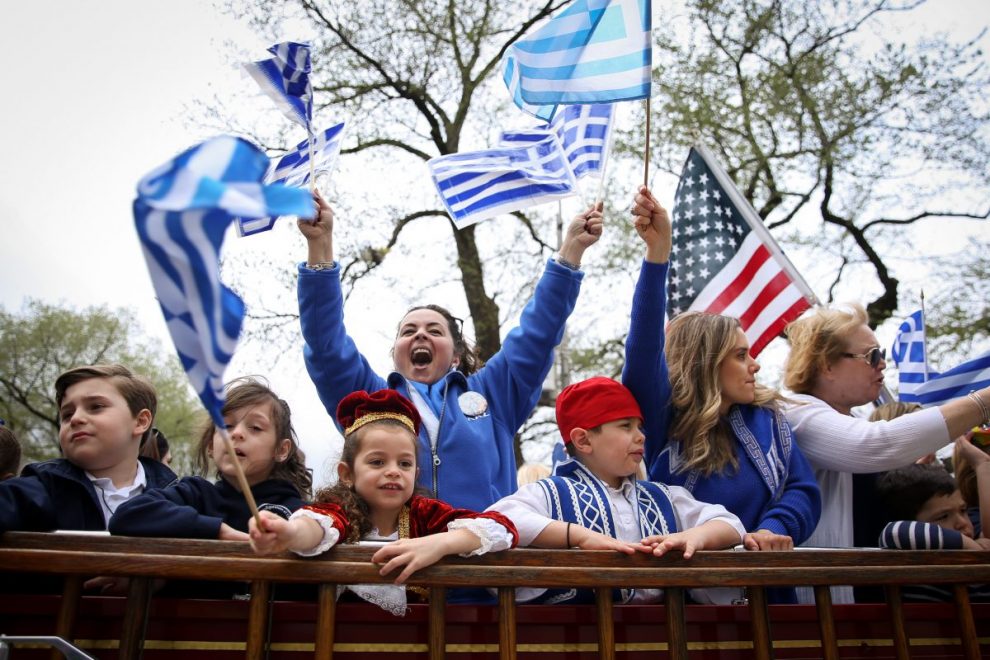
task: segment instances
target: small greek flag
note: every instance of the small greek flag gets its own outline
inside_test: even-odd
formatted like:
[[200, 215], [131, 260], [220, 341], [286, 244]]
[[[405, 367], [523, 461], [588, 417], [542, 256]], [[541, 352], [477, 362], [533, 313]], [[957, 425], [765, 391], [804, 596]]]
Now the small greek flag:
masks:
[[[310, 181], [310, 160], [309, 139], [299, 143], [294, 150], [273, 161], [265, 178], [266, 183], [281, 183], [292, 187], [305, 188]], [[340, 123], [317, 134], [314, 139], [313, 150], [314, 154], [313, 171], [315, 175], [331, 172], [335, 166], [341, 146], [344, 123]], [[264, 217], [255, 219], [237, 218], [238, 234], [243, 237], [270, 230], [279, 218]]]
[[275, 56], [269, 59], [244, 64], [243, 68], [259, 85], [289, 119], [300, 124], [310, 133], [313, 113], [313, 95], [309, 75], [311, 71], [310, 48], [308, 44], [286, 42], [272, 45], [268, 50]]
[[515, 104], [525, 111], [546, 121], [551, 121], [559, 104], [608, 103], [649, 97], [651, 89], [652, 46], [651, 35], [651, 0], [576, 0], [538, 29], [510, 46], [503, 58], [503, 79]]
[[251, 217], [287, 214], [312, 216], [314, 204], [308, 191], [283, 186], [261, 184], [269, 161], [260, 149], [240, 138], [221, 135], [192, 148], [145, 176], [138, 184], [138, 195], [133, 206], [135, 223], [153, 283], [172, 339], [187, 375], [215, 423], [222, 425], [223, 373], [234, 352], [244, 315], [244, 302], [219, 280], [219, 256], [225, 232], [236, 216]]
[[926, 407], [940, 405], [952, 399], [963, 396], [971, 391], [980, 389], [990, 386], [990, 350], [963, 363], [952, 369], [943, 373], [935, 375], [930, 373], [928, 381], [916, 388], [913, 398], [900, 397], [902, 401], [915, 401]]
[[577, 185], [556, 135], [548, 131], [539, 131], [541, 139], [524, 145], [445, 155], [431, 159], [427, 164], [444, 205], [456, 226], [460, 229], [485, 219], [576, 194]]
[[930, 376], [927, 365], [926, 343], [923, 310], [918, 310], [912, 314], [900, 325], [891, 350], [891, 357], [897, 366], [899, 379], [898, 397], [901, 402], [909, 402], [916, 401], [916, 394], [919, 387], [928, 380]]
[[[614, 106], [610, 104], [593, 104], [591, 105], [568, 105], [558, 112], [551, 123], [542, 126], [540, 130], [552, 130], [557, 134], [569, 164], [576, 178], [580, 179], [589, 176], [601, 178], [611, 143], [612, 121]], [[501, 141], [503, 145], [508, 145], [521, 141], [530, 141], [535, 139], [533, 131], [506, 131], [502, 133]]]

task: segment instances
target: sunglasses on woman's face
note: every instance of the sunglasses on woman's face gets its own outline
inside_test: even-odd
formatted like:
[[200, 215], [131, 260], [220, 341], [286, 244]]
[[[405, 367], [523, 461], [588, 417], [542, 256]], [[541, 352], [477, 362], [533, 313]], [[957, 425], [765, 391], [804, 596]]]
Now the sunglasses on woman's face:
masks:
[[842, 353], [843, 357], [858, 359], [863, 359], [868, 363], [871, 368], [876, 368], [880, 363], [886, 359], [886, 350], [878, 347], [875, 347], [862, 354], [847, 353]]

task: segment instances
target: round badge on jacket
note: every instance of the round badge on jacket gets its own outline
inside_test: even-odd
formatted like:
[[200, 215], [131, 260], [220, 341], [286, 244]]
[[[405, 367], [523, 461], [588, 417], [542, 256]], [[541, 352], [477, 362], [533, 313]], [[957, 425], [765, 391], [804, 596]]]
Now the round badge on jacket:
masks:
[[458, 397], [458, 403], [461, 410], [464, 415], [469, 418], [477, 418], [486, 414], [488, 410], [488, 402], [480, 393], [469, 391], [462, 394]]

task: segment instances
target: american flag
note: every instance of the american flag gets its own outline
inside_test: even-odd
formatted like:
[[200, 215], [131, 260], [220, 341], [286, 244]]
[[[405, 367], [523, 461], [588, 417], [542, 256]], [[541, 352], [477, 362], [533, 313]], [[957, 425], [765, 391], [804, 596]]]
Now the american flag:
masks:
[[690, 310], [704, 311], [738, 318], [750, 343], [750, 352], [755, 357], [792, 320], [818, 301], [811, 290], [780, 250], [759, 217], [705, 147], [697, 146], [691, 149], [678, 184], [673, 211], [673, 245], [668, 290], [668, 308], [671, 316]]

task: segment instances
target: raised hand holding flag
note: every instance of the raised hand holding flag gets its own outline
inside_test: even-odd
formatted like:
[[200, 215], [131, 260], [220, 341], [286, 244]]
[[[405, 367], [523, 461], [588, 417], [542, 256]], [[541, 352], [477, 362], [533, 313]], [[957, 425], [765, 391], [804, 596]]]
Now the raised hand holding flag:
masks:
[[[244, 316], [244, 302], [219, 280], [219, 256], [225, 232], [236, 216], [247, 217], [288, 214], [309, 217], [315, 212], [311, 195], [305, 190], [261, 183], [269, 163], [263, 151], [240, 138], [220, 136], [193, 147], [145, 176], [138, 184], [138, 196], [133, 205], [135, 224], [166, 323], [186, 374], [217, 427], [223, 429], [223, 373], [234, 352]], [[257, 510], [239, 462], [235, 461], [241, 488], [256, 516]]]

